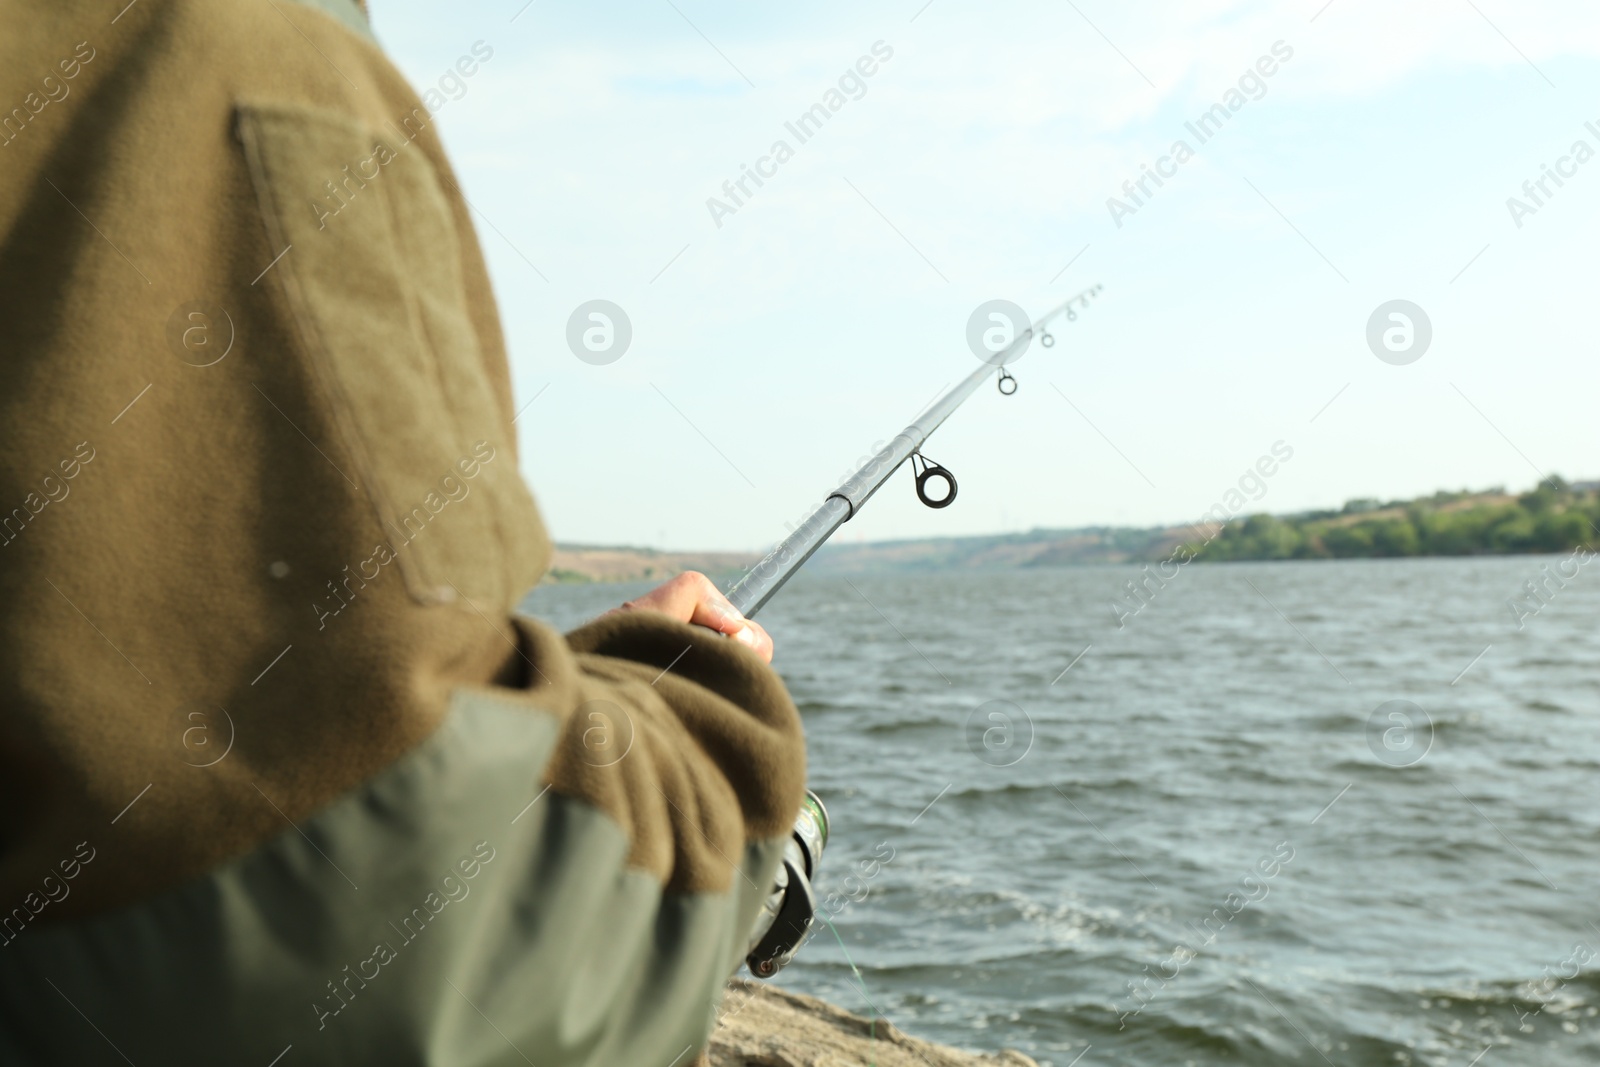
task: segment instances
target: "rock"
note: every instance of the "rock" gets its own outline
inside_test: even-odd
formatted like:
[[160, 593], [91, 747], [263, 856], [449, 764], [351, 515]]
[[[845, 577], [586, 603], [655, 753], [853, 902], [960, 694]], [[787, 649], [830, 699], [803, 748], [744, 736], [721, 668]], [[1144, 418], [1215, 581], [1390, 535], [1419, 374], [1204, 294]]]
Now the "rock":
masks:
[[984, 1054], [963, 1051], [906, 1035], [886, 1019], [866, 1019], [814, 998], [755, 981], [737, 978], [730, 980], [707, 1056], [699, 1062], [704, 1067], [853, 1067], [868, 1063], [881, 1067], [1039, 1067], [1034, 1060], [1013, 1050]]

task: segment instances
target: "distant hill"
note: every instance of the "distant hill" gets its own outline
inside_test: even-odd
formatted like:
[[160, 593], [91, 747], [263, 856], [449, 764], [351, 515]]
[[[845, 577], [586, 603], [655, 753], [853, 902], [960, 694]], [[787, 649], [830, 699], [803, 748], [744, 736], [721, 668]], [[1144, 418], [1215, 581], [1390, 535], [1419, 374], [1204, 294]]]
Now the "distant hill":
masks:
[[[1570, 483], [1552, 476], [1525, 494], [1512, 495], [1503, 490], [1444, 492], [1410, 500], [1351, 499], [1342, 508], [1285, 515], [1239, 515], [1226, 524], [1204, 523], [1140, 528], [1096, 527], [1033, 530], [1023, 533], [828, 544], [806, 565], [809, 573], [827, 574], [968, 569], [1013, 569], [1107, 563], [1155, 562], [1187, 550], [1199, 561], [1498, 554], [1565, 551], [1580, 545], [1600, 545], [1600, 482]], [[760, 553], [716, 552], [663, 552], [642, 548], [558, 545], [548, 581], [617, 581], [662, 579], [691, 568], [720, 578], [738, 574], [760, 560]]]
[[[1026, 533], [826, 545], [806, 565], [808, 573], [843, 574], [889, 571], [920, 571], [971, 568], [1017, 568], [1153, 559], [1164, 548], [1168, 550], [1195, 536], [1196, 527], [1128, 528], [1098, 527], [1081, 529], [1037, 530]], [[643, 548], [557, 544], [547, 583], [610, 582], [663, 579], [686, 570], [698, 570], [716, 578], [742, 573], [761, 559], [762, 553], [714, 552], [666, 552]]]
[[762, 557], [760, 553], [718, 552], [668, 552], [639, 547], [556, 544], [551, 567], [543, 580], [548, 583], [619, 582], [668, 578], [688, 570], [697, 570], [713, 577], [720, 577], [745, 571]]
[[1196, 536], [1196, 526], [1143, 528], [1095, 527], [1060, 529], [1041, 528], [1022, 533], [829, 545], [820, 550], [807, 565], [815, 573], [854, 573], [874, 571], [912, 571], [962, 569], [1008, 569], [1151, 560]]

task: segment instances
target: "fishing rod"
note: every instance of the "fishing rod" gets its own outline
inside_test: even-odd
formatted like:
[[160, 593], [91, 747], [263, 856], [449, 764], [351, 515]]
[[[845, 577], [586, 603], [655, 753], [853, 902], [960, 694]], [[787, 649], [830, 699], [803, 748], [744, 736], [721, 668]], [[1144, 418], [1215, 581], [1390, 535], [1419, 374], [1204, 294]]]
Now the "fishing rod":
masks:
[[[807, 519], [738, 581], [725, 595], [746, 618], [754, 616], [823, 544], [870, 499], [908, 459], [912, 461], [917, 496], [927, 507], [944, 508], [954, 501], [958, 486], [952, 472], [922, 455], [921, 448], [942, 423], [992, 375], [1002, 396], [1011, 396], [1019, 386], [1007, 368], [1037, 335], [1045, 348], [1055, 344], [1045, 325], [1062, 314], [1076, 322], [1075, 300], [1083, 310], [1102, 287], [1097, 285], [1073, 296], [1031, 324], [998, 351], [979, 355], [984, 364], [932, 403], [922, 414], [829, 494]], [[812, 932], [818, 911], [812, 883], [829, 835], [829, 818], [820, 798], [809, 789], [776, 873], [775, 883], [761, 907], [748, 944], [745, 962], [754, 976], [770, 979], [793, 959]], [[933, 480], [944, 484], [936, 496], [927, 488]]]
[[[829, 494], [798, 528], [778, 544], [727, 592], [728, 599], [746, 617], [753, 617], [822, 545], [871, 498], [908, 459], [912, 461], [917, 498], [929, 508], [943, 508], [955, 501], [957, 483], [951, 471], [921, 455], [921, 448], [942, 423], [975, 392], [987, 377], [996, 376], [999, 393], [1013, 396], [1019, 385], [1006, 366], [1019, 357], [1036, 335], [1044, 347], [1053, 347], [1056, 338], [1043, 327], [1052, 319], [1065, 315], [1069, 321], [1076, 321], [1074, 302], [1086, 310], [1089, 300], [1099, 294], [1103, 286], [1096, 285], [1066, 300], [1016, 335], [1005, 347], [982, 358], [984, 364], [939, 398], [883, 448]], [[937, 496], [929, 492], [929, 484], [936, 481], [943, 483]]]

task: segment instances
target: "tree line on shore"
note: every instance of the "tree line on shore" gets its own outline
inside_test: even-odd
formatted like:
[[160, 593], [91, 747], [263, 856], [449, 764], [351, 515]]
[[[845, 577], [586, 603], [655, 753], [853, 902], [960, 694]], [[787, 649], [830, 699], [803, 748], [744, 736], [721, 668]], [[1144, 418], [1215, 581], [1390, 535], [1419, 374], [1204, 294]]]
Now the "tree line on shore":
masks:
[[1408, 501], [1351, 500], [1338, 511], [1319, 511], [1279, 517], [1261, 513], [1231, 522], [1208, 542], [1196, 540], [1186, 546], [1202, 561], [1481, 555], [1558, 552], [1600, 543], [1600, 496], [1591, 485], [1574, 486], [1558, 476], [1549, 476], [1529, 492], [1507, 500], [1502, 489], [1480, 494], [1444, 492]]

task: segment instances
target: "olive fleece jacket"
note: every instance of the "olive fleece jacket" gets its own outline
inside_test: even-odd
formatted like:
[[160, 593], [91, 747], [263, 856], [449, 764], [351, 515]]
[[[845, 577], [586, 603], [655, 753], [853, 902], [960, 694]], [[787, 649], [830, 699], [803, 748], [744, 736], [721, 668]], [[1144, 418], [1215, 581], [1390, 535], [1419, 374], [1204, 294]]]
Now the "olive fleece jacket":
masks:
[[[5, 4], [0, 76], [0, 687], [0, 1062], [263, 1062], [292, 1044], [292, 1063], [669, 1063], [703, 1043], [721, 984], [738, 957], [804, 792], [800, 719], [775, 673], [739, 643], [646, 612], [610, 615], [563, 637], [512, 609], [548, 566], [549, 541], [518, 470], [505, 348], [471, 216], [436, 135], [437, 89], [418, 97], [384, 57], [353, 0]], [[493, 65], [492, 41], [460, 48], [458, 83]]]

